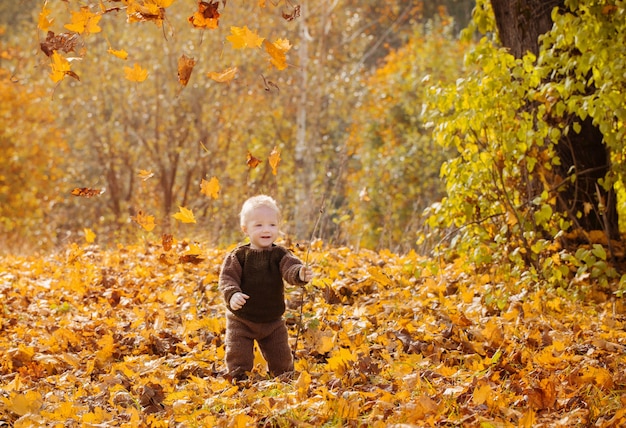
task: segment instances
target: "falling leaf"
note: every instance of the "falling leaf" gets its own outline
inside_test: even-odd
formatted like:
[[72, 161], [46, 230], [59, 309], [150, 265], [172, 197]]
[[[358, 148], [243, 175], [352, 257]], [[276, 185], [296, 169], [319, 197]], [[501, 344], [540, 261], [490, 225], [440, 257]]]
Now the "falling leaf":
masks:
[[247, 154], [247, 158], [246, 163], [249, 168], [252, 169], [256, 168], [261, 162], [261, 160], [252, 155], [250, 151], [248, 151]]
[[155, 228], [155, 216], [145, 214], [143, 211], [139, 210], [135, 216], [131, 217], [131, 219], [141, 226], [144, 229], [149, 232]]
[[188, 18], [189, 21], [195, 28], [217, 29], [219, 24], [219, 19], [220, 15], [218, 11], [219, 1], [210, 0], [210, 2], [200, 1], [198, 3], [198, 10], [192, 16]]
[[277, 148], [276, 146], [275, 146], [271, 153], [269, 158], [269, 162], [272, 168], [272, 171], [273, 175], [277, 175], [277, 171], [278, 165], [281, 159], [280, 158], [280, 152]]
[[66, 24], [65, 28], [71, 31], [73, 31], [79, 34], [87, 33], [87, 34], [100, 32], [102, 30], [98, 25], [102, 15], [92, 13], [87, 6], [82, 6], [79, 12], [71, 11], [72, 21], [70, 24]]
[[94, 189], [86, 187], [81, 187], [83, 188], [74, 188], [71, 193], [72, 195], [77, 196], [89, 198], [96, 196], [98, 196], [104, 192], [104, 190], [102, 189]]
[[283, 11], [282, 14], [283, 19], [287, 20], [288, 21], [292, 21], [299, 17], [300, 17], [301, 8], [300, 5], [294, 5], [292, 9], [291, 13]]
[[135, 82], [141, 82], [147, 79], [148, 73], [147, 69], [142, 68], [139, 64], [135, 63], [133, 68], [129, 67], [124, 67], [125, 76], [127, 80]]
[[139, 170], [138, 176], [144, 181], [146, 181], [154, 176], [154, 173], [150, 170], [145, 170], [141, 169], [143, 170]]
[[52, 61], [50, 65], [52, 70], [50, 74], [51, 79], [56, 83], [64, 79], [65, 76], [68, 75], [78, 80], [80, 80], [78, 76], [71, 69], [70, 63], [67, 59], [60, 55], [55, 51], [51, 56]]
[[127, 9], [126, 9], [129, 22], [136, 22], [153, 21], [157, 26], [161, 26], [165, 17], [165, 9], [171, 5], [174, 0], [125, 0], [128, 4]]
[[117, 50], [110, 48], [106, 51], [109, 53], [121, 59], [126, 60], [128, 57], [128, 53], [124, 50]]
[[231, 35], [226, 37], [227, 40], [230, 41], [234, 49], [252, 48], [256, 48], [260, 47], [263, 42], [264, 38], [258, 36], [258, 34], [249, 30], [247, 26], [241, 27], [236, 27], [232, 26], [231, 29]]
[[41, 50], [49, 57], [53, 55], [55, 51], [61, 51], [67, 53], [75, 50], [80, 37], [77, 34], [63, 33], [56, 35], [53, 31], [48, 31], [45, 41], [40, 43]]
[[90, 244], [94, 242], [96, 237], [96, 235], [92, 230], [88, 228], [84, 228], [83, 230], [85, 237], [86, 242]]
[[51, 11], [52, 10], [48, 9], [46, 4], [44, 2], [44, 4], [38, 18], [38, 28], [44, 31], [48, 31], [49, 27], [53, 24], [54, 19], [49, 19], [48, 16], [50, 15]]
[[173, 215], [174, 218], [182, 222], [183, 223], [196, 223], [196, 221], [193, 212], [185, 207], [179, 206], [179, 212]]
[[221, 72], [207, 72], [207, 76], [213, 80], [220, 83], [228, 83], [234, 79], [237, 75], [238, 71], [238, 67], [231, 67], [226, 69]]
[[185, 54], [182, 54], [178, 61], [178, 80], [183, 86], [187, 85], [196, 62], [194, 58], [187, 57]]
[[212, 177], [209, 181], [202, 179], [201, 184], [201, 193], [213, 199], [218, 199], [219, 194], [220, 190], [220, 185], [218, 180], [216, 177]]
[[283, 70], [287, 68], [286, 57], [286, 53], [291, 47], [290, 42], [286, 39], [279, 39], [272, 43], [267, 40], [263, 42], [266, 52], [270, 55], [270, 63], [279, 70]]

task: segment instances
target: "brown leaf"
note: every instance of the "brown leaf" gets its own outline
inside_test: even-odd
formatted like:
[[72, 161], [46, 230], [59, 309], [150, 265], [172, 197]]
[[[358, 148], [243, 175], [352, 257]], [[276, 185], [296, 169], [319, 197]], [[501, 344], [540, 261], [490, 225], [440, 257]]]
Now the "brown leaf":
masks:
[[40, 48], [48, 57], [52, 55], [54, 51], [62, 51], [66, 53], [73, 51], [75, 52], [76, 45], [80, 41], [80, 37], [78, 34], [62, 33], [57, 35], [52, 31], [48, 31], [45, 41], [40, 43]]
[[185, 54], [182, 54], [178, 61], [178, 80], [183, 86], [187, 85], [196, 62], [194, 58], [187, 57]]
[[77, 196], [89, 198], [96, 196], [98, 196], [104, 192], [104, 190], [100, 189], [95, 189], [84, 187], [82, 188], [74, 188], [71, 193], [72, 195]]

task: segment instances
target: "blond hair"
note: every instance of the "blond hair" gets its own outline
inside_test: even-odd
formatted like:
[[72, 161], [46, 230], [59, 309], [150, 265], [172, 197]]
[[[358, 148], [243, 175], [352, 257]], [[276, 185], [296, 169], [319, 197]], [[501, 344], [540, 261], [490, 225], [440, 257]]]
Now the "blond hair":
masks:
[[281, 215], [280, 210], [276, 202], [272, 197], [265, 195], [256, 195], [246, 200], [242, 206], [240, 214], [240, 225], [244, 227], [249, 217], [251, 212], [255, 209], [259, 207], [267, 207], [275, 211], [279, 219]]

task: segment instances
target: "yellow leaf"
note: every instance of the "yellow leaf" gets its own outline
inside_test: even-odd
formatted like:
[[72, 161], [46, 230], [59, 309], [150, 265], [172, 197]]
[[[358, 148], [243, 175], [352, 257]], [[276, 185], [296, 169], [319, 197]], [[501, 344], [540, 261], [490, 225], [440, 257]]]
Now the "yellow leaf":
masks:
[[140, 170], [138, 174], [140, 178], [144, 181], [145, 181], [153, 177], [154, 175], [154, 173], [150, 170]]
[[124, 50], [117, 50], [110, 48], [106, 51], [109, 53], [121, 59], [126, 60], [128, 57], [128, 53]]
[[69, 30], [80, 34], [85, 33], [96, 33], [101, 31], [101, 28], [97, 25], [101, 18], [101, 15], [95, 14], [89, 11], [89, 9], [87, 6], [83, 6], [79, 12], [71, 11], [72, 19], [71, 24], [66, 24], [65, 28]]
[[185, 207], [179, 206], [179, 212], [173, 215], [174, 218], [182, 222], [183, 223], [196, 223], [196, 221], [193, 212]]
[[23, 416], [29, 414], [35, 414], [39, 412], [39, 410], [43, 403], [43, 398], [39, 392], [31, 390], [21, 394], [20, 393], [13, 395], [8, 406], [9, 410], [18, 415]]
[[277, 148], [276, 146], [275, 146], [271, 153], [269, 158], [269, 162], [272, 168], [272, 171], [273, 175], [277, 175], [277, 168], [280, 161], [280, 152]]
[[327, 365], [329, 370], [336, 372], [341, 374], [347, 369], [348, 363], [356, 361], [356, 358], [350, 350], [345, 348], [340, 348], [336, 351], [332, 353], [334, 354], [327, 360]]
[[297, 392], [297, 397], [299, 401], [304, 401], [307, 397], [309, 389], [311, 382], [311, 377], [309, 373], [303, 370], [300, 374], [294, 386]]
[[133, 68], [129, 67], [124, 67], [125, 75], [126, 79], [135, 82], [141, 82], [147, 79], [148, 73], [147, 69], [142, 68], [139, 64], [135, 63]]
[[96, 235], [92, 230], [88, 228], [84, 228], [83, 231], [85, 235], [85, 238], [86, 242], [90, 244], [94, 242], [96, 237]]
[[247, 26], [241, 27], [236, 27], [232, 26], [231, 29], [231, 35], [226, 37], [227, 40], [231, 42], [232, 46], [236, 49], [251, 48], [256, 48], [260, 47], [263, 42], [264, 38], [260, 37], [255, 33], [249, 30]]
[[152, 231], [155, 227], [155, 217], [151, 215], [144, 214], [143, 211], [139, 210], [136, 216], [130, 218], [144, 228], [148, 232]]
[[51, 66], [52, 71], [50, 75], [51, 79], [55, 82], [61, 81], [70, 70], [71, 66], [67, 59], [60, 55], [59, 55], [57, 51], [54, 51], [51, 57], [52, 61]]
[[218, 199], [219, 194], [220, 190], [220, 185], [218, 180], [216, 177], [212, 177], [209, 181], [202, 179], [201, 184], [201, 193], [209, 197], [214, 199]]
[[487, 383], [481, 386], [474, 389], [473, 396], [473, 404], [479, 405], [487, 403], [488, 405], [492, 401], [491, 396], [493, 392], [491, 388]]
[[291, 47], [290, 42], [286, 39], [279, 39], [272, 43], [266, 40], [263, 43], [264, 47], [266, 51], [270, 56], [270, 63], [279, 70], [283, 70], [287, 68], [286, 57], [286, 53]]
[[189, 248], [185, 253], [185, 254], [192, 255], [198, 255], [202, 254], [202, 250], [199, 245], [195, 243], [191, 243], [190, 245], [189, 243]]
[[44, 31], [48, 31], [54, 20], [55, 19], [49, 19], [48, 16], [50, 15], [51, 11], [46, 7], [45, 3], [39, 15], [38, 24], [38, 28]]
[[100, 348], [96, 353], [95, 358], [97, 363], [101, 365], [105, 363], [110, 359], [113, 354], [115, 350], [115, 346], [114, 339], [109, 333], [98, 340], [98, 344]]
[[230, 83], [237, 75], [238, 71], [238, 67], [231, 67], [226, 69], [221, 72], [208, 72], [207, 77], [219, 83]]

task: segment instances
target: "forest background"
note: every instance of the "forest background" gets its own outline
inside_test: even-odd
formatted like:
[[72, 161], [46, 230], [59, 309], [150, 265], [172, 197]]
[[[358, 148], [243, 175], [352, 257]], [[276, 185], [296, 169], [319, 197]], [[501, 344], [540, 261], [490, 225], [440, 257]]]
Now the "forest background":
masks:
[[[47, 249], [82, 240], [85, 228], [94, 232], [99, 245], [174, 232], [191, 233], [191, 227], [174, 223], [172, 216], [182, 206], [195, 213], [194, 237], [211, 245], [224, 245], [241, 239], [236, 216], [243, 199], [255, 193], [269, 193], [281, 202], [285, 217], [285, 233], [303, 239], [309, 235], [322, 205], [326, 210], [319, 227], [319, 237], [330, 243], [403, 250], [413, 249], [424, 226], [422, 210], [442, 197], [443, 187], [438, 171], [452, 151], [436, 146], [423, 122], [421, 106], [434, 82], [452, 82], [461, 72], [466, 43], [458, 41], [459, 32], [469, 21], [474, 2], [338, 2], [296, 5], [289, 2], [268, 2], [265, 9], [255, 3], [231, 2], [214, 30], [197, 29], [187, 21], [198, 8], [194, 2], [179, 2], [168, 9], [167, 18], [160, 26], [152, 22], [127, 23], [114, 11], [101, 18], [98, 33], [83, 33], [79, 44], [68, 54], [75, 77], [55, 83], [50, 78], [50, 59], [40, 51], [48, 30], [67, 32], [59, 13], [69, 14], [65, 2], [49, 2], [51, 26], [44, 31], [37, 27], [41, 1], [21, 1], [2, 4], [2, 35], [3, 135], [1, 227], [4, 251]], [[287, 39], [292, 45], [284, 71], [271, 66], [263, 49], [234, 49], [226, 39], [232, 27], [245, 25], [270, 39]], [[185, 88], [177, 77], [180, 56], [194, 57], [195, 67]], [[131, 220], [139, 212], [155, 218], [156, 227], [148, 233]], [[211, 72], [220, 73], [236, 65], [237, 78], [220, 84], [206, 75]], [[137, 65], [149, 75], [142, 83], [126, 79], [124, 68]], [[219, 198], [201, 195], [201, 181], [218, 179]], [[71, 190], [85, 187], [99, 189], [103, 193], [89, 200], [73, 197]], [[276, 175], [267, 161], [275, 147], [280, 153], [280, 167]], [[295, 13], [295, 5], [303, 18], [284, 19]], [[252, 168], [249, 158], [262, 163]], [[126, 59], [113, 55], [124, 50]]]
[[[622, 426], [626, 421], [625, 252], [620, 237], [624, 215], [623, 169], [626, 8], [623, 1], [376, 1], [336, 0], [327, 2], [135, 0], [86, 2], [21, 0], [0, 3], [0, 149], [0, 264], [0, 426], [114, 424], [122, 426], [387, 426], [395, 423], [437, 426]], [[244, 199], [256, 193], [269, 193], [280, 201], [284, 215], [284, 244], [313, 266], [318, 277], [303, 289], [287, 288], [287, 314], [298, 377], [285, 381], [268, 378], [258, 353], [251, 384], [233, 385], [223, 375], [223, 303], [217, 289], [217, 274], [225, 251], [242, 240], [237, 214]], [[502, 15], [534, 25], [533, 13], [550, 24], [527, 50], [501, 43], [503, 25]], [[578, 144], [599, 133], [589, 157], [600, 162], [587, 168]], [[530, 15], [512, 13], [515, 3], [529, 6]]]

